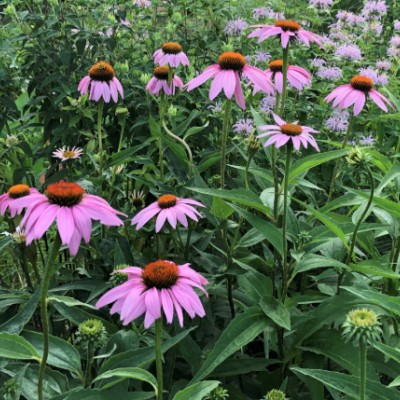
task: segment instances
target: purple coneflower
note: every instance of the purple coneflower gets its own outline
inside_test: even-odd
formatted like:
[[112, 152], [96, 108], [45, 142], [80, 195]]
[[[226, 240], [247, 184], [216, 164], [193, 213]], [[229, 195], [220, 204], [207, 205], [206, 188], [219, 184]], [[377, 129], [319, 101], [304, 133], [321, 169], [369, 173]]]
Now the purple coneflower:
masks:
[[10, 187], [8, 191], [0, 196], [0, 215], [4, 215], [8, 207], [11, 217], [13, 217], [17, 214], [21, 213], [24, 207], [13, 208], [9, 207], [17, 200], [23, 197], [29, 196], [38, 192], [35, 188], [31, 188], [25, 184], [18, 184]]
[[263, 71], [253, 66], [247, 66], [245, 58], [242, 54], [234, 52], [225, 52], [218, 58], [218, 63], [207, 67], [202, 73], [190, 81], [187, 85], [188, 92], [206, 82], [209, 79], [213, 79], [210, 89], [209, 97], [212, 101], [223, 89], [227, 98], [231, 99], [234, 94], [237, 104], [243, 109], [245, 109], [245, 101], [240, 80], [242, 76], [246, 77], [261, 90], [269, 94], [274, 94], [274, 88]]
[[394, 108], [392, 104], [388, 99], [375, 89], [373, 89], [374, 84], [371, 78], [364, 76], [354, 76], [351, 80], [350, 84], [341, 85], [333, 90], [323, 101], [329, 102], [333, 101], [333, 107], [347, 108], [354, 104], [354, 116], [357, 116], [362, 110], [368, 97], [372, 99], [377, 106], [386, 112], [388, 112], [387, 105]]
[[171, 67], [175, 68], [181, 65], [185, 66], [189, 66], [189, 61], [186, 55], [182, 50], [182, 46], [176, 42], [168, 42], [163, 44], [161, 48], [155, 51], [153, 55], [154, 63], [161, 66], [168, 65]]
[[258, 28], [248, 35], [249, 38], [258, 37], [258, 43], [260, 43], [266, 39], [272, 36], [280, 36], [282, 48], [286, 48], [288, 45], [290, 39], [297, 39], [303, 42], [306, 46], [310, 47], [310, 42], [314, 42], [323, 48], [323, 38], [320, 36], [309, 31], [303, 29], [300, 24], [294, 21], [288, 20], [277, 20], [274, 25], [253, 25], [253, 27]]
[[181, 79], [172, 71], [172, 78], [170, 83], [168, 83], [168, 80], [170, 72], [170, 68], [167, 66], [159, 66], [154, 69], [153, 76], [147, 84], [146, 89], [148, 92], [157, 96], [162, 89], [167, 96], [175, 94], [176, 87], [183, 89], [184, 85]]
[[80, 82], [78, 88], [81, 95], [87, 94], [90, 86], [90, 93], [89, 98], [90, 100], [99, 101], [101, 96], [107, 104], [111, 98], [116, 102], [118, 101], [118, 92], [123, 99], [124, 95], [122, 86], [119, 80], [115, 76], [115, 72], [112, 66], [104, 61], [100, 61], [94, 65], [89, 69], [89, 75], [83, 78]]
[[[304, 86], [311, 86], [311, 74], [303, 68], [296, 66], [289, 65], [287, 71], [287, 79], [290, 84], [298, 90], [301, 91]], [[282, 94], [283, 88], [283, 60], [275, 60], [269, 63], [269, 69], [265, 71], [268, 78], [275, 83], [276, 88], [279, 93]], [[260, 90], [256, 84], [253, 91], [253, 94]]]
[[271, 125], [259, 126], [258, 129], [267, 131], [257, 136], [259, 138], [267, 136], [272, 136], [265, 142], [264, 147], [274, 144], [276, 148], [280, 147], [291, 141], [295, 149], [299, 150], [302, 144], [306, 149], [309, 144], [319, 152], [320, 151], [316, 141], [310, 133], [320, 133], [311, 127], [301, 126], [296, 123], [287, 123], [274, 113], [271, 113], [277, 125]]
[[197, 222], [201, 214], [192, 206], [206, 207], [201, 203], [192, 199], [179, 198], [171, 194], [166, 194], [159, 197], [158, 200], [142, 210], [133, 218], [131, 224], [136, 225], [135, 229], [138, 230], [142, 228], [147, 222], [157, 215], [155, 230], [157, 234], [160, 231], [167, 220], [175, 230], [178, 222], [187, 228], [188, 226], [188, 222], [187, 217]]
[[99, 308], [111, 303], [115, 303], [110, 310], [110, 314], [119, 313], [124, 326], [128, 324], [145, 313], [144, 326], [147, 329], [164, 314], [167, 321], [170, 325], [176, 312], [180, 326], [183, 327], [183, 309], [193, 319], [197, 314], [200, 318], [205, 316], [205, 312], [200, 300], [193, 288], [199, 288], [207, 297], [207, 293], [203, 287], [209, 283], [204, 277], [192, 269], [189, 264], [177, 265], [171, 261], [165, 260], [158, 260], [147, 265], [143, 268], [135, 267], [129, 267], [118, 270], [119, 274], [127, 274], [129, 280], [102, 295], [95, 306]]
[[41, 238], [56, 219], [57, 227], [63, 244], [68, 246], [71, 255], [76, 255], [82, 239], [89, 244], [92, 227], [92, 220], [98, 220], [103, 224], [109, 226], [119, 226], [123, 225], [123, 221], [118, 218], [116, 214], [126, 215], [114, 209], [103, 199], [94, 195], [87, 194], [81, 186], [75, 183], [61, 181], [47, 186], [45, 194], [37, 192], [25, 197], [16, 200], [10, 207], [14, 210], [18, 210], [22, 208], [27, 208], [24, 217], [19, 225], [26, 230], [26, 242], [28, 246], [33, 240]]
[[76, 159], [81, 157], [83, 151], [81, 148], [77, 147], [72, 147], [71, 149], [68, 147], [62, 147], [53, 152], [53, 157], [58, 158], [62, 161], [66, 161], [72, 159]]

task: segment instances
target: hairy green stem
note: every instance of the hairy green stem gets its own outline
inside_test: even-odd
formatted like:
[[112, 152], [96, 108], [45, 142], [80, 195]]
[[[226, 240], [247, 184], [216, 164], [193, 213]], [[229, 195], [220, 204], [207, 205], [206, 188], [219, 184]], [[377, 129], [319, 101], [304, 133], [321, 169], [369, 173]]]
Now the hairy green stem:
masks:
[[227, 99], [225, 103], [225, 110], [222, 130], [221, 141], [221, 152], [220, 173], [221, 177], [220, 178], [220, 185], [221, 189], [224, 189], [225, 185], [225, 177], [226, 155], [227, 142], [228, 134], [228, 130], [229, 120], [231, 108], [231, 100]]
[[284, 180], [283, 205], [282, 228], [283, 257], [282, 258], [282, 302], [284, 302], [287, 294], [288, 288], [288, 280], [289, 276], [288, 265], [288, 241], [286, 236], [287, 234], [286, 226], [287, 222], [288, 195], [289, 179], [289, 173], [292, 151], [292, 145], [286, 145], [286, 152], [285, 173]]
[[[162, 135], [160, 131], [160, 136], [158, 141], [159, 149], [159, 162], [160, 180], [164, 182], [164, 150], [162, 140]], [[164, 93], [161, 93], [159, 108], [160, 121], [164, 121], [164, 115], [165, 111], [164, 107], [165, 97]]]
[[88, 346], [87, 351], [88, 356], [87, 360], [85, 376], [85, 387], [90, 387], [91, 385], [91, 379], [92, 365], [94, 353], [93, 344], [94, 343], [88, 342]]
[[191, 150], [185, 140], [175, 135], [167, 126], [164, 120], [162, 120], [162, 125], [167, 134], [180, 143], [184, 146], [188, 155], [189, 159], [189, 177], [193, 177], [193, 158]]
[[160, 318], [155, 321], [155, 351], [156, 361], [157, 383], [158, 390], [157, 395], [157, 400], [163, 400], [163, 375], [162, 356], [161, 343], [162, 339], [163, 325], [162, 318]]
[[98, 103], [98, 112], [97, 127], [98, 141], [99, 161], [99, 176], [102, 176], [103, 168], [103, 155], [102, 134], [102, 119], [103, 115], [104, 103], [103, 99], [100, 99]]
[[[121, 120], [121, 129], [119, 143], [117, 153], [119, 153], [120, 152], [122, 148], [122, 144], [124, 135], [126, 122], [125, 117], [122, 122]], [[112, 169], [112, 173], [111, 186], [113, 186], [115, 179], [118, 166], [113, 166]]]
[[28, 288], [33, 292], [33, 285], [30, 276], [29, 271], [27, 265], [26, 252], [26, 248], [25, 243], [23, 243], [19, 245], [20, 254], [21, 258], [20, 261], [21, 267], [25, 276]]
[[49, 325], [47, 309], [47, 294], [48, 288], [52, 274], [54, 264], [58, 255], [59, 250], [61, 246], [61, 239], [58, 233], [57, 233], [51, 250], [47, 257], [41, 289], [40, 302], [41, 320], [43, 332], [43, 355], [40, 364], [38, 382], [38, 400], [43, 400], [43, 386], [46, 366], [49, 350]]
[[360, 356], [360, 370], [359, 391], [359, 400], [365, 400], [366, 388], [366, 377], [367, 355], [367, 344], [362, 341], [364, 340], [360, 340], [359, 346]]
[[[333, 172], [328, 195], [327, 202], [330, 202], [332, 198], [334, 192], [336, 179], [337, 174], [340, 162], [340, 159], [337, 159], [335, 165]], [[354, 116], [355, 115], [351, 114], [346, 133], [342, 144], [341, 149], [344, 149], [346, 146], [351, 133], [354, 120]]]
[[253, 158], [253, 153], [251, 153], [248, 157], [244, 173], [245, 188], [248, 190], [249, 190], [249, 185], [248, 172], [252, 158]]
[[[279, 187], [277, 167], [276, 163], [277, 153], [278, 149], [274, 146], [272, 146], [271, 153], [271, 169], [273, 177], [274, 187], [274, 210], [273, 208], [274, 220], [277, 225], [278, 219], [278, 215], [279, 193]], [[275, 113], [278, 113], [280, 99], [280, 95], [277, 91], [276, 95], [275, 108]]]
[[288, 70], [289, 46], [289, 42], [287, 46], [287, 47], [283, 49], [283, 64], [282, 68], [283, 80], [283, 85], [281, 98], [281, 102], [280, 115], [282, 116], [284, 112], [285, 101], [287, 88], [287, 74]]

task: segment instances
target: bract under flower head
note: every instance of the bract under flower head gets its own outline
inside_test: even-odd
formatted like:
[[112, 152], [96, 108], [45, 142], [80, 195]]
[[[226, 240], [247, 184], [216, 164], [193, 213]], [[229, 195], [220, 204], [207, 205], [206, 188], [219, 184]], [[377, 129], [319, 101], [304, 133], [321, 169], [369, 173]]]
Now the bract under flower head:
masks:
[[144, 325], [146, 329], [164, 314], [168, 323], [172, 323], [175, 312], [181, 327], [183, 324], [183, 309], [193, 319], [196, 315], [203, 317], [205, 312], [198, 296], [192, 288], [199, 288], [207, 297], [207, 293], [203, 287], [209, 283], [204, 277], [192, 269], [189, 264], [177, 265], [173, 262], [168, 260], [158, 260], [147, 265], [143, 268], [135, 267], [128, 267], [118, 271], [120, 273], [125, 273], [129, 276], [127, 281], [105, 293], [96, 303], [96, 307], [100, 308], [110, 303], [114, 303], [111, 309], [111, 314], [119, 313], [124, 326], [145, 313]]
[[274, 94], [274, 87], [263, 71], [255, 67], [246, 65], [246, 59], [242, 54], [235, 52], [224, 52], [218, 59], [218, 63], [208, 67], [199, 75], [193, 79], [186, 85], [189, 92], [206, 82], [209, 79], [213, 79], [210, 89], [209, 96], [210, 100], [214, 100], [223, 89], [227, 98], [230, 99], [234, 96], [238, 105], [245, 110], [245, 101], [241, 85], [241, 77], [245, 76], [250, 82], [259, 87], [259, 89], [269, 94]]
[[104, 225], [113, 226], [120, 226], [124, 224], [117, 216], [117, 214], [126, 215], [114, 209], [103, 199], [94, 195], [87, 194], [81, 186], [75, 183], [61, 181], [47, 186], [45, 194], [42, 194], [36, 191], [28, 196], [17, 199], [9, 206], [13, 210], [18, 210], [26, 207], [25, 214], [20, 224], [21, 228], [24, 228], [26, 232], [26, 242], [28, 246], [33, 240], [41, 238], [45, 232], [49, 229], [53, 222], [57, 222], [57, 228], [61, 238], [62, 244], [68, 245], [71, 255], [76, 255], [82, 239], [88, 244], [90, 240], [92, 227], [92, 220], [97, 220]]
[[157, 215], [156, 226], [156, 232], [159, 232], [167, 220], [171, 226], [175, 229], [178, 222], [185, 227], [188, 227], [187, 217], [196, 221], [196, 223], [201, 215], [193, 206], [206, 207], [201, 203], [192, 199], [186, 199], [177, 197], [171, 194], [166, 194], [161, 196], [160, 196], [158, 200], [142, 210], [132, 219], [132, 225], [136, 225], [136, 230], [140, 229], [150, 220]]
[[95, 101], [99, 101], [101, 97], [107, 104], [112, 98], [115, 103], [118, 101], [118, 92], [123, 99], [124, 95], [122, 86], [119, 80], [115, 76], [115, 72], [112, 66], [108, 63], [104, 61], [100, 61], [92, 66], [89, 70], [89, 75], [83, 78], [78, 85], [78, 89], [81, 95], [88, 93], [90, 85], [90, 92], [89, 99]]

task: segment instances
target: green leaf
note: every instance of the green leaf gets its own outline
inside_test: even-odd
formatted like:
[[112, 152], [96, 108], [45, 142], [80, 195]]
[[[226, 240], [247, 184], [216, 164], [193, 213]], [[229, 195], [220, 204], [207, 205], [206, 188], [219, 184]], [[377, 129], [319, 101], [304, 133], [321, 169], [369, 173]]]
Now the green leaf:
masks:
[[51, 400], [108, 400], [113, 399], [136, 400], [147, 400], [154, 399], [154, 392], [140, 392], [142, 391], [129, 392], [119, 387], [113, 387], [109, 389], [91, 389], [77, 388], [59, 396], [52, 397]]
[[234, 211], [230, 205], [228, 205], [225, 201], [220, 198], [216, 197], [213, 198], [212, 206], [210, 210], [210, 213], [215, 216], [224, 220], [228, 218]]
[[348, 248], [349, 247], [347, 242], [346, 237], [342, 229], [339, 227], [337, 222], [332, 220], [324, 214], [317, 210], [311, 207], [305, 203], [297, 199], [293, 198], [293, 200], [294, 200], [300, 204], [305, 208], [315, 217], [321, 222], [339, 238], [343, 243], [346, 248]]
[[291, 279], [295, 278], [295, 275], [302, 272], [309, 271], [314, 269], [334, 267], [343, 270], [348, 268], [346, 264], [331, 258], [318, 255], [314, 254], [307, 254], [297, 262], [293, 270]]
[[[81, 367], [81, 358], [76, 348], [71, 344], [60, 338], [49, 335], [49, 352], [47, 362], [47, 364], [58, 368], [71, 371], [79, 375], [83, 380], [83, 375]], [[41, 333], [30, 331], [24, 331], [23, 336], [37, 351], [41, 356], [43, 352], [43, 336]]]
[[283, 254], [282, 235], [281, 229], [278, 228], [273, 224], [255, 215], [250, 212], [232, 204], [231, 205], [239, 215], [246, 219], [251, 225], [261, 233], [264, 237], [278, 252], [281, 256]]
[[[346, 394], [350, 399], [359, 400], [359, 380], [353, 376], [348, 375], [336, 372], [314, 369], [305, 369], [296, 367], [292, 367], [291, 370], [298, 375], [308, 376], [321, 382], [328, 388], [334, 389]], [[372, 381], [367, 379], [366, 399], [375, 399], [398, 400], [398, 392], [388, 388], [378, 382]]]
[[378, 276], [386, 278], [399, 279], [400, 275], [388, 269], [384, 265], [377, 261], [371, 260], [367, 260], [356, 264], [350, 264], [350, 270], [353, 271], [365, 274]]
[[97, 310], [96, 307], [86, 303], [84, 303], [74, 298], [67, 296], [56, 295], [52, 295], [48, 297], [48, 301], [53, 301], [62, 303], [70, 307], [80, 306], [89, 308], [93, 310]]
[[397, 377], [387, 386], [391, 387], [395, 387], [400, 386], [400, 376]]
[[273, 296], [273, 287], [272, 282], [270, 278], [256, 271], [249, 271], [244, 274], [237, 277], [240, 289], [243, 292], [253, 301], [253, 305], [258, 305], [261, 299], [267, 296]]
[[219, 386], [220, 382], [218, 381], [202, 381], [204, 382], [199, 382], [192, 385], [176, 393], [172, 400], [203, 400], [204, 396], [208, 394], [217, 387]]
[[363, 289], [358, 287], [349, 287], [343, 286], [341, 288], [355, 295], [356, 296], [361, 298], [371, 304], [379, 306], [396, 315], [400, 316], [400, 298], [383, 294], [370, 290]]
[[10, 334], [3, 331], [0, 335], [0, 357], [2, 357], [17, 360], [35, 360], [39, 362], [41, 359], [38, 353], [32, 345], [26, 340], [22, 337], [16, 334]]
[[291, 166], [289, 174], [289, 183], [292, 183], [295, 178], [301, 174], [316, 166], [343, 156], [347, 154], [349, 150], [335, 150], [311, 155], [300, 159]]
[[22, 310], [0, 326], [0, 332], [16, 333], [20, 333], [23, 329], [26, 324], [30, 321], [37, 307], [38, 302], [40, 297], [40, 291], [38, 288], [31, 296], [31, 297]]
[[257, 307], [250, 307], [241, 314], [237, 315], [229, 324], [222, 333], [211, 352], [202, 365], [200, 369], [193, 378], [191, 382], [193, 384], [202, 380], [206, 377], [220, 364], [231, 355], [250, 342], [268, 326], [268, 321], [263, 312]]
[[[155, 351], [154, 346], [150, 346], [141, 348], [120, 353], [113, 356], [106, 360], [102, 365], [100, 369], [100, 373], [113, 369], [125, 367], [143, 367], [148, 364], [152, 362], [155, 358]], [[192, 327], [167, 340], [162, 343], [162, 351], [163, 353], [167, 351], [178, 343], [188, 335], [196, 327]]]
[[105, 169], [114, 166], [118, 166], [123, 164], [133, 159], [133, 155], [139, 151], [143, 146], [142, 145], [138, 145], [138, 146], [128, 148], [123, 150], [119, 152], [114, 153], [107, 161], [106, 166], [105, 164]]
[[396, 348], [379, 342], [376, 342], [372, 344], [373, 347], [391, 359], [395, 360], [396, 362], [400, 364], [400, 350]]
[[261, 308], [264, 312], [266, 316], [270, 318], [279, 326], [287, 330], [291, 330], [290, 314], [287, 308], [282, 303], [277, 301], [277, 300], [270, 297], [266, 297], [261, 300], [260, 305]]
[[122, 381], [126, 379], [134, 379], [146, 382], [153, 386], [156, 396], [158, 391], [157, 386], [157, 381], [155, 377], [150, 373], [144, 369], [138, 368], [126, 367], [128, 368], [121, 368], [110, 370], [99, 375], [92, 382], [97, 382], [104, 379], [113, 378], [118, 378], [114, 380], [103, 385], [102, 386], [103, 390], [109, 388]]
[[253, 192], [249, 190], [241, 189], [236, 189], [228, 190], [204, 188], [197, 188], [189, 187], [186, 189], [196, 192], [208, 195], [230, 201], [256, 209], [269, 216], [270, 214], [270, 209], [263, 205], [259, 197]]

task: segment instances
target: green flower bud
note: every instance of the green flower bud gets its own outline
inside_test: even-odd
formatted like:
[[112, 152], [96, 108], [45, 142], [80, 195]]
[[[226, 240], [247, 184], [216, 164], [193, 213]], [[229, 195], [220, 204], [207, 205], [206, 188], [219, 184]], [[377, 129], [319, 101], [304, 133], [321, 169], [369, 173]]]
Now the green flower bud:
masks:
[[178, 111], [177, 107], [176, 107], [171, 104], [168, 110], [168, 114], [169, 116], [174, 117], [177, 115], [177, 111]]
[[273, 389], [266, 394], [265, 399], [268, 400], [286, 400], [285, 393], [279, 390], [275, 389]]
[[8, 133], [5, 142], [6, 146], [10, 148], [16, 146], [20, 141], [16, 135], [8, 135]]
[[227, 390], [222, 388], [223, 387], [217, 387], [208, 395], [203, 399], [206, 400], [224, 400], [229, 398], [229, 395]]
[[12, 378], [7, 380], [3, 383], [3, 387], [4, 399], [8, 399], [8, 398], [12, 399], [16, 398], [17, 395], [20, 389], [20, 385], [17, 382], [15, 378]]
[[77, 334], [76, 333], [77, 340], [77, 344], [83, 349], [87, 349], [91, 345], [94, 350], [97, 350], [104, 346], [107, 340], [107, 332], [103, 324], [100, 320], [96, 319], [89, 319], [79, 324]]
[[127, 278], [127, 274], [123, 273], [119, 273], [118, 270], [128, 267], [130, 265], [124, 264], [120, 264], [122, 265], [118, 265], [114, 270], [109, 280], [114, 286], [120, 285], [121, 284], [127, 281], [128, 277]]
[[144, 73], [140, 75], [139, 80], [142, 84], [143, 85], [147, 85], [147, 84], [151, 78], [152, 76], [152, 75], [148, 73]]
[[222, 52], [231, 52], [235, 50], [233, 44], [229, 42], [230, 43], [224, 43], [221, 48]]
[[174, 23], [170, 22], [169, 22], [166, 27], [166, 32], [171, 34], [175, 32], [176, 32], [176, 25]]
[[346, 161], [349, 166], [355, 168], [360, 168], [365, 166], [369, 163], [370, 159], [370, 157], [364, 153], [361, 149], [356, 146], [351, 150], [349, 152], [346, 157]]
[[15, 5], [9, 4], [4, 10], [5, 15], [12, 16], [14, 16], [16, 12], [16, 10], [14, 6]]
[[261, 146], [261, 142], [258, 139], [254, 134], [252, 134], [248, 136], [247, 141], [247, 150], [249, 154], [254, 154], [259, 150]]
[[129, 112], [127, 108], [123, 107], [118, 107], [115, 112], [116, 115], [119, 121], [120, 122], [125, 121], [125, 119], [129, 116]]
[[345, 339], [346, 342], [351, 341], [358, 345], [361, 342], [365, 344], [380, 340], [382, 332], [377, 314], [373, 311], [365, 308], [360, 309], [355, 309], [349, 312], [346, 317], [346, 321], [344, 322], [342, 335]]

